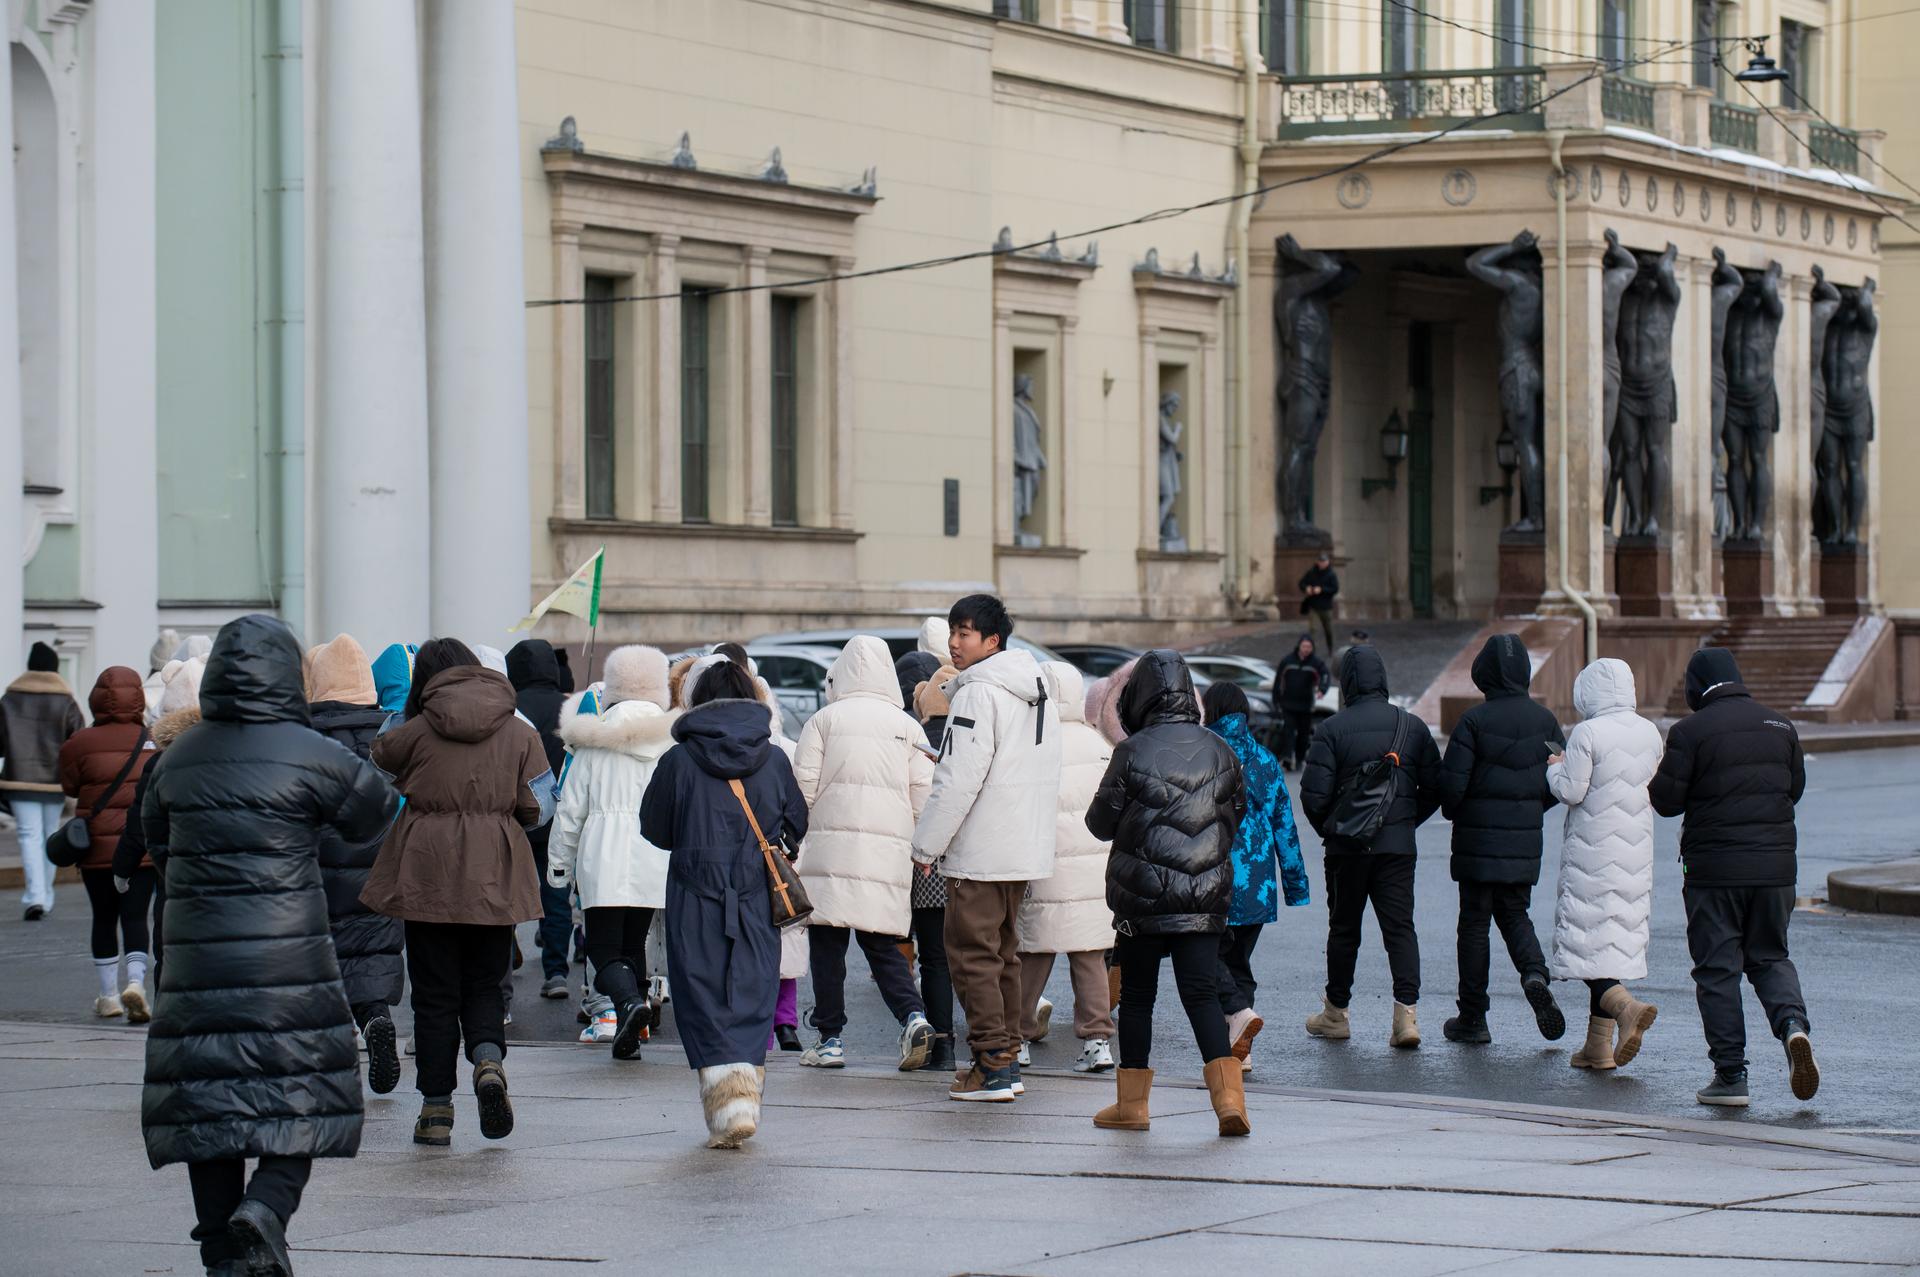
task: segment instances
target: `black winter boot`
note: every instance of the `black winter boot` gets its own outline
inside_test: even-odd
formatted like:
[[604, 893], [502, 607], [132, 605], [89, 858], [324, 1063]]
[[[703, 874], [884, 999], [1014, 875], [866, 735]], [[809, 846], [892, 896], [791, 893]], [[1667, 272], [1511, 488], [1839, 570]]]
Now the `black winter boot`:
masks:
[[229, 1228], [234, 1240], [245, 1252], [239, 1268], [250, 1277], [291, 1277], [292, 1269], [284, 1234], [284, 1224], [272, 1210], [257, 1200], [247, 1198], [242, 1200], [230, 1219]]
[[1566, 1031], [1566, 1021], [1553, 996], [1547, 979], [1537, 974], [1523, 980], [1523, 991], [1535, 1015], [1538, 1028], [1544, 1038], [1550, 1041], [1556, 1041], [1563, 1037]]
[[640, 1055], [640, 1042], [648, 1032], [651, 1021], [648, 1004], [645, 999], [637, 997], [619, 1004], [617, 1009], [618, 1027], [611, 1049], [613, 1058], [621, 1060], [637, 1059]]
[[1449, 1018], [1443, 1023], [1443, 1035], [1448, 1041], [1464, 1044], [1491, 1044], [1492, 1038], [1483, 1014], [1469, 1014], [1464, 1012], [1457, 1016]]

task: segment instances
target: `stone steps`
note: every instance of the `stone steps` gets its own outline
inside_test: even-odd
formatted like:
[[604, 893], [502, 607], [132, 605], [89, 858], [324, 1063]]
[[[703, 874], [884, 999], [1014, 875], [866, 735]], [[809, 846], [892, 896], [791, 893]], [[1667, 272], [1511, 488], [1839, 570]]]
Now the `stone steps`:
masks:
[[[1756, 700], [1787, 712], [1804, 702], [1854, 628], [1854, 616], [1801, 618], [1747, 617], [1732, 619], [1714, 631], [1702, 645], [1730, 649], [1737, 658], [1743, 682]], [[1670, 697], [1668, 711], [1676, 716], [1687, 714], [1684, 679]]]

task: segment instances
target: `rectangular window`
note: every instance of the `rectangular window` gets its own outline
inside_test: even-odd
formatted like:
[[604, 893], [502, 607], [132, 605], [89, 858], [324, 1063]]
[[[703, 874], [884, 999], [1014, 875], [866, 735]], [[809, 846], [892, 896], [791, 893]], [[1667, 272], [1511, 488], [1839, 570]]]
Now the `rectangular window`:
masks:
[[1788, 74], [1779, 99], [1783, 107], [1804, 109], [1818, 104], [1817, 66], [1818, 28], [1790, 20], [1781, 20], [1779, 67]]
[[1501, 68], [1519, 67], [1534, 64], [1534, 50], [1528, 47], [1532, 39], [1532, 0], [1497, 0], [1493, 43], [1494, 65]]
[[616, 517], [615, 439], [616, 395], [617, 307], [608, 300], [618, 294], [618, 280], [613, 277], [589, 275], [585, 282], [585, 439], [586, 517], [608, 519]]
[[777, 526], [797, 526], [799, 522], [800, 336], [804, 298], [775, 296], [771, 301], [771, 403], [772, 523]]
[[1719, 47], [1717, 41], [1720, 31], [1722, 5], [1719, 0], [1693, 0], [1693, 23], [1692, 82], [1695, 87], [1716, 88], [1717, 74], [1715, 63]]
[[681, 477], [683, 521], [705, 523], [710, 519], [710, 407], [709, 354], [711, 307], [709, 294], [696, 287], [683, 287], [681, 295]]
[[993, 12], [996, 17], [1033, 23], [1038, 21], [1038, 0], [994, 0]]
[[1382, 70], [1388, 73], [1404, 73], [1424, 69], [1426, 62], [1425, 25], [1417, 6], [1407, 0], [1382, 0], [1383, 41], [1382, 46]]
[[1310, 75], [1310, 39], [1308, 23], [1308, 0], [1260, 0], [1260, 34], [1262, 55], [1270, 71], [1286, 76]]
[[1630, 60], [1634, 24], [1631, 0], [1599, 0], [1597, 23], [1598, 43], [1597, 58], [1611, 68], [1618, 69]]
[[1123, 20], [1135, 46], [1173, 53], [1179, 50], [1178, 23], [1180, 0], [1124, 0]]

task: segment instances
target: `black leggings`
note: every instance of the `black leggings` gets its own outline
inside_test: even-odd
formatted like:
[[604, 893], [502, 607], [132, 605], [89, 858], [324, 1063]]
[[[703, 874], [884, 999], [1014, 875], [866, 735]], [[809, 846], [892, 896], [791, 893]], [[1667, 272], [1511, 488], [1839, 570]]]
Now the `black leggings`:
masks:
[[250, 1184], [246, 1182], [246, 1159], [239, 1157], [188, 1163], [188, 1168], [197, 1221], [191, 1235], [199, 1244], [203, 1263], [209, 1270], [245, 1256], [228, 1229], [228, 1221], [245, 1196], [251, 1197], [270, 1209], [285, 1226], [297, 1209], [311, 1173], [312, 1160], [306, 1157], [260, 1156]]
[[1606, 1013], [1602, 1006], [1602, 1000], [1607, 991], [1619, 985], [1620, 981], [1610, 978], [1584, 980], [1590, 992], [1590, 1013], [1593, 1017], [1606, 1018]]
[[913, 908], [912, 913], [912, 937], [915, 942], [920, 976], [920, 993], [929, 1022], [940, 1037], [952, 1041], [954, 1029], [954, 993], [944, 940], [945, 908]]
[[1113, 954], [1121, 970], [1121, 1001], [1117, 1017], [1122, 1069], [1144, 1069], [1149, 1067], [1153, 1014], [1162, 957], [1171, 957], [1176, 987], [1205, 1063], [1230, 1055], [1225, 1017], [1217, 997], [1216, 974], [1220, 964], [1220, 936], [1216, 932], [1160, 936], [1118, 936]]
[[595, 989], [613, 1000], [617, 1008], [641, 997], [646, 984], [646, 941], [654, 911], [647, 907], [610, 906], [584, 909], [586, 954], [595, 974]]
[[117, 890], [111, 869], [82, 869], [81, 878], [92, 908], [91, 953], [96, 960], [114, 959], [124, 953], [148, 953], [150, 941], [147, 918], [154, 891], [155, 871], [144, 867], [133, 874], [128, 891], [123, 894]]

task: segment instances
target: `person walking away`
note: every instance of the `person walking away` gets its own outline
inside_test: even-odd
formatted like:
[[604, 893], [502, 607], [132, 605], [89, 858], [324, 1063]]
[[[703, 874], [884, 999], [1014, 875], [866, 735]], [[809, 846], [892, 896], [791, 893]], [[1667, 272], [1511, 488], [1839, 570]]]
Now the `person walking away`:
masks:
[[65, 804], [59, 774], [59, 754], [66, 741], [85, 727], [85, 720], [67, 682], [58, 674], [58, 652], [41, 641], [30, 647], [26, 672], [11, 682], [0, 699], [0, 792], [15, 819], [24, 883], [21, 901], [25, 922], [39, 921], [54, 909], [55, 871], [45, 853], [46, 839], [59, 827]]
[[1327, 688], [1330, 677], [1328, 667], [1318, 654], [1312, 636], [1303, 633], [1277, 670], [1272, 693], [1274, 703], [1281, 713], [1283, 725], [1279, 746], [1281, 758], [1297, 771], [1302, 767], [1313, 733], [1313, 713], [1317, 699]]
[[1119, 714], [1128, 736], [1115, 749], [1084, 822], [1094, 837], [1113, 844], [1106, 868], [1106, 898], [1114, 919], [1122, 992], [1118, 1011], [1120, 1048], [1116, 1103], [1099, 1111], [1092, 1121], [1101, 1128], [1145, 1130], [1149, 1124], [1152, 1019], [1162, 958], [1171, 959], [1178, 993], [1195, 1037], [1220, 1136], [1248, 1135], [1241, 1068], [1233, 1055], [1216, 985], [1220, 943], [1233, 897], [1232, 847], [1248, 802], [1240, 764], [1228, 743], [1202, 726], [1191, 674], [1178, 653], [1154, 649], [1140, 658], [1121, 696]]
[[1280, 898], [1291, 908], [1309, 903], [1309, 885], [1282, 767], [1277, 759], [1256, 740], [1250, 725], [1250, 706], [1244, 690], [1229, 681], [1211, 683], [1203, 699], [1204, 716], [1212, 731], [1226, 742], [1240, 764], [1246, 795], [1246, 813], [1238, 826], [1232, 849], [1232, 892], [1225, 930], [1221, 933], [1217, 979], [1220, 1007], [1227, 1020], [1230, 1048], [1244, 1073], [1251, 1070], [1250, 1046], [1265, 1024], [1255, 1009], [1257, 986], [1250, 962], [1264, 925], [1277, 921]]
[[[1415, 830], [1439, 807], [1441, 756], [1426, 725], [1389, 701], [1386, 664], [1370, 644], [1350, 647], [1341, 663], [1342, 708], [1317, 731], [1301, 775], [1301, 806], [1324, 843], [1329, 916], [1328, 977], [1322, 1010], [1306, 1020], [1309, 1035], [1341, 1041], [1350, 1037], [1349, 1003], [1365, 908], [1371, 903], [1385, 943], [1393, 984], [1394, 1008], [1390, 1044], [1403, 1049], [1420, 1045], [1416, 1008], [1420, 983], [1419, 951], [1413, 916], [1416, 855]], [[1387, 765], [1389, 781], [1376, 803], [1366, 783], [1377, 762]], [[1340, 829], [1351, 820], [1365, 825], [1370, 811], [1378, 826], [1364, 839], [1344, 835]]]
[[887, 1006], [900, 1025], [899, 1070], [908, 1071], [924, 1066], [936, 1036], [900, 945], [910, 928], [911, 840], [915, 821], [925, 804], [934, 771], [921, 727], [898, 706], [898, 684], [885, 642], [863, 634], [851, 639], [826, 675], [826, 704], [806, 722], [796, 748], [793, 773], [809, 812], [809, 832], [796, 867], [815, 910], [807, 923], [815, 1003], [810, 1019], [820, 1038], [799, 1059], [803, 1067], [844, 1067], [846, 957], [850, 939], [857, 941]]
[[1022, 970], [1017, 945], [1017, 918], [1028, 884], [1053, 873], [1062, 752], [1059, 717], [1037, 662], [1026, 651], [1006, 647], [1014, 625], [1000, 599], [979, 593], [961, 599], [949, 610], [949, 656], [958, 673], [942, 690], [949, 703], [949, 715], [929, 797], [912, 836], [913, 859], [928, 869], [940, 859], [948, 893], [944, 936], [947, 959], [968, 1024], [969, 1066], [956, 1072], [948, 1097], [962, 1101], [1008, 1102], [1023, 1090], [1018, 1071]]
[[[954, 1072], [954, 989], [945, 947], [945, 924], [948, 895], [939, 863], [928, 872], [915, 868], [910, 889], [911, 932], [919, 973], [919, 987], [926, 1014], [935, 1031], [935, 1040], [924, 1069]], [[922, 625], [918, 648], [895, 661], [905, 707], [922, 726], [931, 759], [939, 759], [950, 709], [943, 688], [959, 672], [948, 663], [947, 644], [950, 636], [945, 617], [929, 617]]]
[[1329, 551], [1322, 550], [1317, 556], [1313, 565], [1303, 574], [1298, 583], [1302, 598], [1300, 610], [1309, 620], [1310, 627], [1318, 630], [1322, 641], [1321, 646], [1330, 657], [1335, 650], [1332, 626], [1333, 602], [1341, 587]]
[[698, 1078], [711, 1149], [737, 1148], [758, 1130], [766, 1048], [777, 998], [780, 940], [774, 923], [763, 843], [791, 854], [808, 832], [808, 813], [785, 753], [771, 743], [771, 719], [747, 671], [726, 660], [688, 682], [689, 709], [671, 728], [676, 744], [659, 760], [640, 807], [641, 835], [669, 853], [665, 912], [676, 1025], [689, 1062]]
[[423, 1103], [413, 1136], [416, 1143], [443, 1148], [451, 1143], [457, 1053], [464, 1038], [484, 1138], [503, 1139], [514, 1126], [504, 1067], [506, 1009], [500, 988], [510, 970], [514, 927], [541, 915], [537, 876], [525, 831], [551, 817], [551, 775], [537, 731], [516, 716], [514, 691], [506, 678], [482, 667], [473, 652], [457, 639], [440, 638], [419, 647], [402, 725], [375, 737], [370, 759], [391, 777], [407, 804], [383, 840], [360, 900], [376, 913], [403, 920], [417, 1047], [417, 1082]]
[[1788, 951], [1788, 930], [1795, 899], [1797, 835], [1794, 809], [1805, 788], [1804, 756], [1795, 729], [1783, 713], [1756, 702], [1742, 683], [1733, 653], [1721, 648], [1701, 648], [1689, 660], [1684, 690], [1691, 714], [1670, 728], [1660, 766], [1650, 785], [1651, 804], [1660, 815], [1684, 817], [1680, 842], [1688, 941], [1699, 1009], [1716, 1077], [1696, 1095], [1703, 1105], [1745, 1107], [1748, 1101], [1745, 1025], [1739, 983], [1743, 971], [1759, 997], [1776, 1038], [1784, 1044], [1793, 1095], [1804, 1102], [1815, 1097], [1820, 1080], [1798, 975]]
[[1022, 965], [1021, 1033], [1023, 1058], [1041, 1037], [1040, 1006], [1057, 955], [1066, 955], [1074, 996], [1074, 1028], [1083, 1049], [1073, 1063], [1075, 1072], [1105, 1072], [1115, 1067], [1110, 1045], [1114, 1031], [1113, 1010], [1106, 973], [1105, 954], [1115, 943], [1113, 916], [1106, 904], [1105, 871], [1109, 853], [1108, 842], [1093, 836], [1085, 818], [1113, 754], [1104, 737], [1085, 721], [1083, 675], [1074, 666], [1057, 660], [1041, 666], [1061, 725], [1061, 780], [1057, 807], [1054, 872], [1048, 877], [1034, 882], [1019, 909], [1017, 932]]
[[1553, 713], [1530, 698], [1531, 663], [1526, 647], [1515, 634], [1493, 634], [1471, 665], [1472, 679], [1486, 699], [1465, 713], [1449, 736], [1441, 771], [1441, 810], [1452, 825], [1451, 873], [1459, 888], [1460, 908], [1457, 933], [1458, 1013], [1442, 1025], [1447, 1041], [1484, 1045], [1492, 1040], [1487, 1024], [1490, 924], [1497, 923], [1542, 1037], [1556, 1041], [1565, 1034], [1565, 1019], [1551, 993], [1548, 968], [1528, 913], [1532, 891], [1541, 870], [1543, 812], [1555, 802], [1547, 781], [1547, 760], [1563, 750], [1562, 732]]
[[[354, 1156], [360, 1142], [363, 1106], [350, 1007], [339, 976], [318, 854], [323, 834], [352, 845], [377, 836], [397, 811], [398, 797], [374, 766], [310, 731], [300, 649], [288, 628], [275, 618], [252, 614], [227, 623], [214, 639], [201, 686], [201, 722], [184, 727], [154, 762], [141, 815], [147, 846], [166, 872], [171, 939], [146, 1052], [140, 1121], [151, 1166], [187, 1162], [197, 1221], [192, 1234], [208, 1272], [231, 1274], [290, 1274], [285, 1232], [317, 1158]], [[249, 1182], [246, 1160], [259, 1159]]]
[[[76, 801], [76, 813], [86, 819], [89, 847], [77, 866], [92, 909], [91, 954], [99, 985], [94, 1014], [105, 1019], [125, 1014], [131, 1023], [146, 1023], [151, 1015], [145, 986], [150, 944], [148, 920], [153, 894], [154, 873], [149, 859], [133, 869], [126, 893], [116, 889], [113, 870], [114, 851], [128, 820], [139, 777], [156, 753], [144, 723], [146, 704], [140, 676], [128, 666], [112, 666], [101, 672], [88, 700], [94, 723], [70, 736], [58, 751], [58, 770], [62, 791]], [[123, 956], [126, 970], [125, 986], [117, 982]]]
[[1623, 982], [1645, 977], [1653, 887], [1654, 819], [1648, 788], [1661, 758], [1662, 744], [1658, 729], [1638, 713], [1632, 668], [1616, 658], [1601, 658], [1584, 668], [1575, 680], [1572, 700], [1582, 720], [1569, 732], [1564, 753], [1549, 760], [1546, 778], [1555, 798], [1566, 807], [1552, 942], [1551, 971], [1556, 978], [1584, 980], [1589, 990], [1590, 1013], [1585, 1044], [1570, 1057], [1571, 1067], [1603, 1071], [1626, 1065], [1637, 1055], [1658, 1008], [1635, 999]]
[[[127, 821], [114, 850], [111, 870], [116, 888], [123, 894], [130, 892], [143, 865], [151, 867], [153, 890], [148, 988], [158, 991], [164, 948], [165, 864], [149, 855], [141, 813], [155, 768], [152, 763], [143, 768], [135, 787]], [[149, 729], [156, 753], [163, 753], [187, 728], [200, 721], [199, 697], [206, 663], [203, 657], [169, 661], [162, 671], [162, 695], [154, 706], [157, 716]]]
[[[561, 713], [566, 694], [561, 687], [561, 671], [555, 650], [547, 640], [534, 638], [519, 641], [505, 653], [507, 675], [515, 690], [517, 710], [539, 731], [551, 774], [556, 777], [562, 774], [565, 752], [560, 733]], [[537, 946], [541, 959], [543, 979], [541, 998], [563, 1001], [568, 995], [569, 949], [573, 931], [571, 898], [566, 890], [550, 885], [548, 869], [549, 825], [528, 832], [541, 884], [542, 915], [537, 932]]]
[[616, 648], [606, 656], [599, 712], [577, 714], [562, 721], [559, 733], [571, 755], [552, 825], [545, 870], [547, 886], [567, 899], [577, 888], [585, 919], [587, 952], [597, 991], [611, 1000], [617, 1019], [610, 1050], [614, 1059], [638, 1059], [642, 1039], [657, 1023], [658, 1009], [647, 997], [646, 941], [655, 913], [665, 906], [668, 855], [643, 837], [636, 817], [660, 759], [672, 746], [672, 728], [680, 715], [668, 710], [667, 659], [657, 648], [635, 645]]
[[[378, 1095], [393, 1092], [401, 1077], [397, 1033], [389, 1010], [404, 996], [404, 923], [369, 909], [360, 899], [383, 842], [384, 828], [369, 838], [349, 843], [330, 830], [322, 832], [319, 847], [321, 874], [342, 984], [368, 1055], [368, 1087]], [[387, 717], [379, 705], [372, 667], [360, 644], [343, 633], [308, 653], [305, 675], [312, 729], [335, 741], [363, 760], [369, 758], [373, 741]]]

